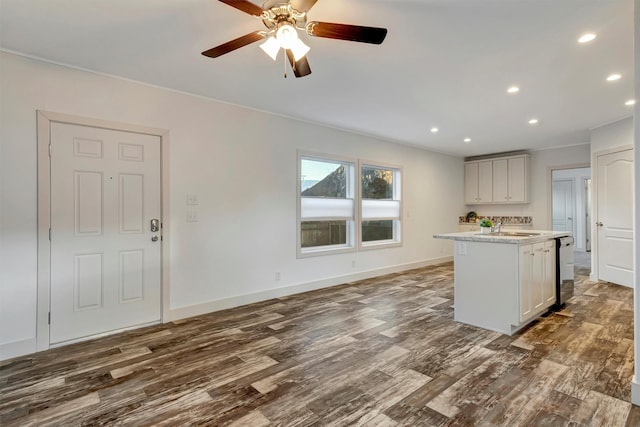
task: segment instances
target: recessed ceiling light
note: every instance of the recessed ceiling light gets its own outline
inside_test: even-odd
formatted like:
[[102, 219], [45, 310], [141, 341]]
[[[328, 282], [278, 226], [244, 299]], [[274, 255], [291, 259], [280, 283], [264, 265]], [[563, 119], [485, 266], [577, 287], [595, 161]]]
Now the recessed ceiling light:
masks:
[[436, 133], [440, 130], [436, 127], [432, 127], [430, 131], [433, 133]]
[[512, 86], [508, 88], [507, 92], [511, 94], [513, 94], [519, 92], [520, 88], [516, 86]]
[[471, 141], [471, 139], [469, 138], [465, 138], [463, 141], [466, 143], [470, 143]]
[[636, 104], [636, 100], [634, 99], [632, 99], [625, 102], [626, 107], [627, 106], [632, 106]]
[[621, 77], [621, 75], [619, 74], [611, 74], [605, 79], [608, 81], [615, 81], [620, 79]]
[[538, 124], [539, 120], [535, 118], [533, 118], [529, 120], [528, 123], [532, 125]]
[[579, 43], [587, 43], [595, 39], [596, 37], [596, 35], [592, 33], [585, 33], [585, 34], [581, 36], [578, 40]]

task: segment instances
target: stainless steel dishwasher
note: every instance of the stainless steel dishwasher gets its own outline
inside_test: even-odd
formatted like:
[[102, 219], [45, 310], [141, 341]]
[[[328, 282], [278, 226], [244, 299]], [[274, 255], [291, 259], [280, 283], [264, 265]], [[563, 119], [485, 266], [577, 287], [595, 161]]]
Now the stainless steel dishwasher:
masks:
[[556, 302], [552, 308], [554, 310], [559, 310], [565, 306], [567, 301], [574, 295], [574, 238], [571, 236], [556, 238]]

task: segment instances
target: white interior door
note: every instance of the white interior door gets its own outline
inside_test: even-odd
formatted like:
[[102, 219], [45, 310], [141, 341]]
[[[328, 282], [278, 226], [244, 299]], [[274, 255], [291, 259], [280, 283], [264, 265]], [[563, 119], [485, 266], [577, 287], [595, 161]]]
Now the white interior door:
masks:
[[161, 314], [161, 248], [160, 231], [151, 232], [150, 219], [160, 219], [161, 207], [160, 166], [160, 140], [158, 136], [60, 123], [51, 123], [51, 309], [50, 342], [54, 344], [121, 329], [159, 321]]
[[633, 150], [626, 150], [597, 157], [597, 214], [595, 218], [597, 226], [597, 243], [598, 275], [599, 279], [626, 286], [632, 287], [633, 277]]
[[574, 184], [572, 179], [563, 179], [561, 180], [554, 180], [552, 183], [552, 227], [554, 231], [572, 231], [575, 236], [574, 225], [574, 208], [575, 204], [574, 199]]

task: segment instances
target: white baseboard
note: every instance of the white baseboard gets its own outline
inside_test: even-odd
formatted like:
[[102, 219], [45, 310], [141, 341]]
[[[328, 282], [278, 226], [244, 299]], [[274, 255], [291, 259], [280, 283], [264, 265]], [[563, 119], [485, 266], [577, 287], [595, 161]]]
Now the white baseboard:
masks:
[[24, 355], [30, 354], [36, 352], [36, 338], [35, 337], [31, 338], [2, 344], [0, 344], [0, 360], [5, 360]]
[[637, 379], [635, 375], [634, 375], [632, 379], [631, 386], [631, 403], [637, 406], [640, 406], [640, 383], [637, 382]]
[[453, 261], [453, 256], [448, 256], [427, 260], [360, 272], [292, 285], [249, 294], [240, 295], [190, 306], [176, 308], [164, 313], [164, 322], [187, 318], [267, 300], [334, 286], [356, 281], [428, 266]]
[[598, 280], [598, 279], [597, 275], [592, 272], [589, 276], [589, 280], [593, 282], [597, 282]]

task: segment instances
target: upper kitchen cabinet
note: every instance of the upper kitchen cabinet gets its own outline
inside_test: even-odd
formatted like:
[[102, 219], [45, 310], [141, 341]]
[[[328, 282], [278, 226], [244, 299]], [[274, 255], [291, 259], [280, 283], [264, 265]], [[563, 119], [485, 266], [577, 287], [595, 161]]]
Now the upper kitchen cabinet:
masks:
[[493, 202], [493, 189], [492, 185], [493, 179], [493, 163], [490, 159], [489, 161], [465, 162], [465, 204], [480, 204]]
[[528, 203], [529, 169], [529, 155], [521, 155], [471, 161], [465, 162], [465, 204], [505, 204]]

